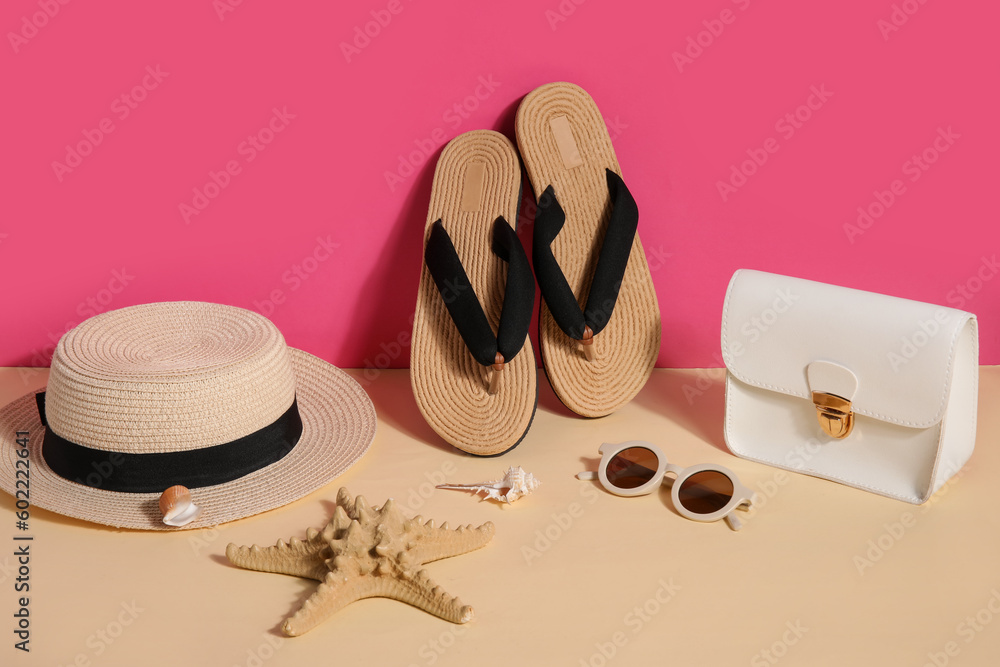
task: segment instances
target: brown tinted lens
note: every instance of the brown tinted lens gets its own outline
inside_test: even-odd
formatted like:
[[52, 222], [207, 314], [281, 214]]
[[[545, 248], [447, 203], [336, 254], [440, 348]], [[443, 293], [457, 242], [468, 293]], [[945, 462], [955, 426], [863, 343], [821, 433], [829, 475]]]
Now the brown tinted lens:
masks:
[[716, 471], [701, 471], [693, 474], [685, 479], [679, 489], [679, 502], [685, 509], [697, 514], [710, 514], [722, 509], [730, 502], [734, 493], [733, 481], [723, 473]]
[[619, 488], [626, 489], [637, 488], [650, 481], [655, 476], [659, 463], [656, 454], [647, 448], [633, 447], [621, 451], [609, 461], [606, 472], [609, 483]]

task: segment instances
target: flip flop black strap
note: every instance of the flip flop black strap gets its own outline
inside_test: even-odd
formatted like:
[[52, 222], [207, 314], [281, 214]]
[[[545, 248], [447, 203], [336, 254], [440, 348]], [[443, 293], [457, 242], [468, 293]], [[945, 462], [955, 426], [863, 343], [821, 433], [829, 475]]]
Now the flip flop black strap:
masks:
[[492, 329], [452, 242], [440, 219], [434, 223], [425, 250], [425, 261], [449, 312], [463, 340], [475, 359], [482, 365], [491, 365], [497, 362], [496, 355], [501, 354], [504, 362], [510, 362], [523, 346], [529, 328], [534, 301], [534, 278], [525, 252], [514, 230], [503, 217], [498, 217], [493, 226], [491, 251], [508, 265], [504, 298], [497, 335]]
[[634, 199], [619, 175], [609, 169], [606, 172], [612, 210], [598, 258], [585, 309], [581, 310], [578, 302], [552, 252], [551, 245], [565, 223], [565, 214], [550, 184], [539, 199], [535, 221], [533, 255], [535, 273], [544, 299], [555, 321], [563, 332], [575, 340], [583, 340], [587, 326], [596, 335], [606, 326], [612, 315], [629, 258], [638, 222], [638, 210]]

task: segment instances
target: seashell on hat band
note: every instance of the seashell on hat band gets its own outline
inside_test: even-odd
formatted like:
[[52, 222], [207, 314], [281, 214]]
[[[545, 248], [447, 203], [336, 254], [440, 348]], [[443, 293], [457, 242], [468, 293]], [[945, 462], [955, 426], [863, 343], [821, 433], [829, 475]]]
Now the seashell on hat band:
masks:
[[[265, 317], [242, 308], [197, 302], [171, 302], [127, 307], [90, 318], [63, 336], [56, 348], [45, 393], [26, 397], [0, 410], [3, 447], [8, 448], [8, 421], [26, 410], [11, 411], [30, 397], [38, 399], [33, 451], [48, 477], [56, 477], [75, 494], [94, 495], [132, 506], [140, 527], [160, 528], [156, 497], [174, 484], [188, 487], [203, 514], [189, 526], [210, 525], [285, 504], [330, 481], [363, 454], [375, 433], [375, 415], [369, 399], [353, 379], [324, 361], [288, 347], [280, 331]], [[213, 506], [212, 498], [221, 494], [245, 506], [226, 510]], [[83, 518], [100, 508], [85, 508], [77, 500], [69, 503], [70, 515]], [[0, 472], [0, 486], [9, 491], [6, 464]], [[292, 472], [304, 479], [287, 479]]]

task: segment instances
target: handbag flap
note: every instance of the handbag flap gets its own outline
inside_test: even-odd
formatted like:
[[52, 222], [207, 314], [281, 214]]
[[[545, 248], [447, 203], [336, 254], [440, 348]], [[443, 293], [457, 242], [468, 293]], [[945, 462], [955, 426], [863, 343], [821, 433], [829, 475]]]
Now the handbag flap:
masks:
[[757, 387], [811, 400], [811, 390], [832, 391], [821, 387], [809, 387], [807, 367], [817, 361], [831, 362], [850, 370], [857, 377], [857, 390], [853, 398], [854, 413], [909, 427], [926, 428], [939, 422], [944, 414], [950, 389], [957, 339], [962, 334], [976, 336], [975, 316], [963, 311], [915, 301], [752, 270], [740, 270], [735, 273], [727, 291], [723, 313], [722, 334], [723, 359], [729, 371], [740, 381]]

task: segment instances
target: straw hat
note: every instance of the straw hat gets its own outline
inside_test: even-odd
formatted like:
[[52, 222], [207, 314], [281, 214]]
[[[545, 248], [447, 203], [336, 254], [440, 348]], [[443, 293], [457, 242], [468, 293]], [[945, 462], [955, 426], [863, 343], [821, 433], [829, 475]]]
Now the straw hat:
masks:
[[[287, 345], [278, 329], [265, 317], [237, 307], [197, 302], [168, 302], [129, 307], [92, 317], [64, 335], [55, 349], [47, 388], [37, 397], [34, 391], [0, 409], [0, 488], [15, 496], [26, 467], [30, 475], [30, 505], [81, 519], [117, 527], [165, 530], [157, 500], [166, 488], [179, 484], [190, 488], [193, 502], [203, 510], [185, 529], [216, 525], [285, 505], [329, 483], [363, 456], [375, 435], [376, 417], [371, 401], [357, 382], [331, 364]], [[24, 466], [18, 432], [27, 432], [28, 465]]]

